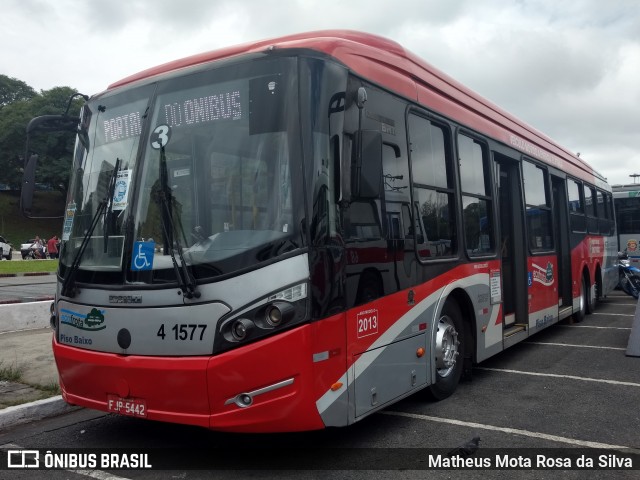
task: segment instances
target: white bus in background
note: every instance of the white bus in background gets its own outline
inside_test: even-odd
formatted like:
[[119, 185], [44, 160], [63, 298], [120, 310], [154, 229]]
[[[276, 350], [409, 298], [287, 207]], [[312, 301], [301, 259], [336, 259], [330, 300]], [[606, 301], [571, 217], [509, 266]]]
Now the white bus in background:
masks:
[[619, 251], [627, 253], [632, 265], [640, 266], [640, 184], [633, 184], [631, 185], [616, 185], [612, 186], [617, 227]]

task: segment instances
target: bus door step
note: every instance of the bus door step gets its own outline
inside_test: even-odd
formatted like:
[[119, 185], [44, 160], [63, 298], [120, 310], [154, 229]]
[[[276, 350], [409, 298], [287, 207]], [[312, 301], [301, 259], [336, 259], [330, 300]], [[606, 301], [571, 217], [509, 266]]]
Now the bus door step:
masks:
[[508, 347], [523, 340], [528, 337], [528, 332], [526, 324], [516, 324], [507, 328], [503, 332], [503, 342], [504, 348]]
[[559, 315], [558, 319], [561, 320], [570, 317], [573, 312], [572, 311], [572, 307], [570, 306], [562, 308], [559, 311]]

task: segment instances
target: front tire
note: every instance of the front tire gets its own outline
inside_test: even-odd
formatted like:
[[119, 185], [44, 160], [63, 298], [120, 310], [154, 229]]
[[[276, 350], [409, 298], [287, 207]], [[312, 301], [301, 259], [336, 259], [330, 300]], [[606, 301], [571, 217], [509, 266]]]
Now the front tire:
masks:
[[434, 347], [434, 358], [436, 370], [436, 382], [428, 387], [428, 393], [435, 400], [445, 399], [454, 393], [461, 377], [464, 365], [465, 337], [464, 325], [459, 306], [453, 301], [446, 301], [437, 324], [436, 340]]

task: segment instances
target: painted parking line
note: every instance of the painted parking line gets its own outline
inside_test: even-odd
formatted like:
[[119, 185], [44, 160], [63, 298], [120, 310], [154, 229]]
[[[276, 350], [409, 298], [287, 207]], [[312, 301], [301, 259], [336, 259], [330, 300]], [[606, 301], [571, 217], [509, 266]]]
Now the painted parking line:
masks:
[[578, 325], [556, 325], [557, 327], [572, 328], [584, 328], [601, 329], [605, 329], [624, 330], [631, 330], [631, 327], [618, 327], [600, 326]]
[[640, 450], [635, 449], [630, 447], [576, 439], [519, 429], [469, 422], [458, 420], [404, 412], [394, 411], [382, 411], [381, 414], [434, 422], [493, 431], [552, 441], [571, 445], [591, 448], [623, 450], [628, 453], [640, 453]]
[[563, 379], [567, 379], [590, 382], [603, 383], [613, 385], [623, 386], [640, 387], [640, 383], [594, 378], [577, 376], [535, 372], [523, 371], [508, 369], [493, 368], [485, 367], [474, 367], [474, 369], [499, 372], [504, 373], [509, 373], [534, 376], [557, 378]]
[[85, 476], [99, 480], [130, 480], [125, 477], [116, 476], [107, 472], [99, 470], [67, 470], [70, 472], [76, 474]]
[[567, 344], [563, 343], [543, 342], [529, 342], [523, 342], [526, 344], [538, 345], [570, 347], [579, 348], [604, 349], [607, 350], [615, 350], [626, 351], [626, 348], [617, 347], [597, 346], [585, 345]]
[[614, 313], [603, 313], [593, 312], [592, 315], [611, 316], [618, 316], [629, 317], [633, 317], [636, 315], [632, 314], [628, 314]]
[[609, 306], [635, 306], [638, 304], [636, 303], [626, 303], [610, 302], [606, 302], [606, 305]]

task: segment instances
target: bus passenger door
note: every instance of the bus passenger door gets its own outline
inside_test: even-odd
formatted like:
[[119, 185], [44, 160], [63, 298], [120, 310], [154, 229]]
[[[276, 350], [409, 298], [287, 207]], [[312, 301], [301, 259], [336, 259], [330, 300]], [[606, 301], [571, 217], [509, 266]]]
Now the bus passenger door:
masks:
[[556, 233], [557, 257], [558, 273], [557, 271], [558, 289], [558, 304], [560, 313], [559, 318], [561, 319], [569, 316], [572, 312], [571, 275], [571, 264], [569, 230], [569, 221], [567, 208], [568, 202], [564, 179], [551, 175], [553, 202], [553, 213], [554, 230]]
[[527, 280], [526, 257], [526, 240], [524, 236], [523, 221], [524, 214], [521, 189], [519, 162], [510, 158], [494, 152], [496, 171], [499, 223], [500, 227], [500, 253], [502, 261], [502, 276], [503, 344], [505, 348], [527, 337], [528, 313]]

